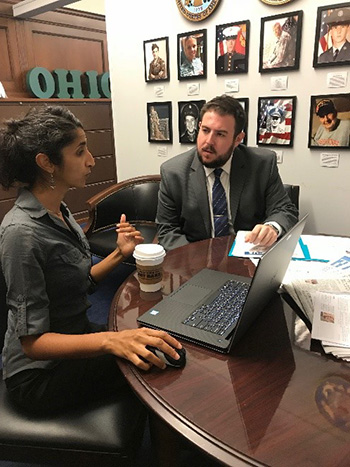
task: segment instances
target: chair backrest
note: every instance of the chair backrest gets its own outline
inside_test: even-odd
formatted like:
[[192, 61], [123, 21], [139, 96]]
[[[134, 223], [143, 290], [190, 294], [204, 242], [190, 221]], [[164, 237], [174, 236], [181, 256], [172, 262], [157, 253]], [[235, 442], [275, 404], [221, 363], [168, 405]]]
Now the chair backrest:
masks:
[[288, 195], [292, 202], [296, 207], [299, 211], [299, 201], [300, 187], [297, 185], [284, 184], [284, 187]]
[[93, 202], [93, 221], [90, 230], [96, 231], [114, 226], [119, 221], [121, 214], [125, 213], [130, 223], [140, 222], [154, 222], [156, 216], [160, 179], [160, 175], [151, 175], [126, 180], [115, 185], [106, 190], [101, 195], [97, 195], [97, 201], [90, 200], [88, 203]]

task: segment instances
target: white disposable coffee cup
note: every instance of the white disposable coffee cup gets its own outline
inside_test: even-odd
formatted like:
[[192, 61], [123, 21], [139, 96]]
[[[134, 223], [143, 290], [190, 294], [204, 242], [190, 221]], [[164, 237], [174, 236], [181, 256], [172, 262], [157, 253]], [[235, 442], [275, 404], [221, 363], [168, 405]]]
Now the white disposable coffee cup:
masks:
[[166, 253], [163, 247], [157, 244], [141, 244], [136, 246], [133, 255], [136, 261], [137, 274], [140, 285], [140, 289], [145, 292], [154, 292], [160, 290], [162, 286], [163, 270], [162, 264]]

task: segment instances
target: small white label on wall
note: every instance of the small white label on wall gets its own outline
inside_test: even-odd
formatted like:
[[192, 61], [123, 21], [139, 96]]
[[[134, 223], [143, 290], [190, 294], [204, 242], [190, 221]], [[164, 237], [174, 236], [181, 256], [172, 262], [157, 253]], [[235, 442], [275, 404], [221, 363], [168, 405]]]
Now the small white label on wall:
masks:
[[276, 77], [272, 77], [270, 82], [271, 88], [271, 90], [277, 90], [275, 91], [286, 90], [288, 87], [288, 76], [280, 76]]
[[283, 162], [283, 151], [281, 150], [275, 150], [277, 161], [277, 163], [282, 164]]
[[232, 79], [228, 80], [225, 80], [225, 92], [227, 93], [234, 92], [238, 92], [239, 90], [239, 79]]
[[168, 148], [165, 146], [158, 146], [157, 149], [157, 153], [158, 157], [167, 157], [168, 153]]
[[328, 73], [327, 76], [327, 86], [330, 88], [338, 88], [345, 87], [347, 83], [347, 72], [338, 72], [336, 73]]
[[320, 156], [320, 164], [322, 167], [333, 168], [337, 168], [339, 165], [339, 160], [340, 154], [338, 153], [321, 153]]
[[187, 94], [188, 96], [199, 95], [200, 89], [200, 84], [198, 83], [187, 84]]
[[155, 86], [154, 90], [156, 98], [157, 97], [163, 97], [164, 95], [164, 86], [158, 86], [160, 85], [156, 86]]

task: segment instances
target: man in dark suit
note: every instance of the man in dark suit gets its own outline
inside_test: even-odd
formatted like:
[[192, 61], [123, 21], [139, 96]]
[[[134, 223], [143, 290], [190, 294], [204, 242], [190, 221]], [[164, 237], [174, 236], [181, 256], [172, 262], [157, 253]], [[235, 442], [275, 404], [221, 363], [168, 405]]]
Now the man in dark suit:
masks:
[[332, 47], [331, 47], [320, 55], [318, 59], [318, 63], [325, 63], [346, 61], [350, 60], [350, 44], [346, 38], [349, 31], [350, 19], [350, 8], [340, 8], [338, 9], [334, 9], [330, 15], [325, 19], [332, 42]]
[[227, 229], [226, 233], [234, 233], [240, 230], [249, 230], [245, 240], [256, 244], [268, 246], [272, 244], [298, 221], [298, 211], [287, 196], [278, 172], [275, 153], [266, 149], [250, 148], [240, 144], [244, 137], [243, 129], [246, 122], [246, 115], [239, 101], [227, 95], [223, 95], [212, 99], [203, 106], [200, 116], [200, 127], [197, 139], [197, 147], [166, 161], [161, 167], [161, 180], [158, 203], [157, 216], [159, 242], [168, 250], [196, 241], [216, 236], [215, 216], [212, 201], [215, 196], [213, 190], [218, 175], [214, 173], [214, 169], [223, 168], [223, 172], [219, 176], [225, 194]]

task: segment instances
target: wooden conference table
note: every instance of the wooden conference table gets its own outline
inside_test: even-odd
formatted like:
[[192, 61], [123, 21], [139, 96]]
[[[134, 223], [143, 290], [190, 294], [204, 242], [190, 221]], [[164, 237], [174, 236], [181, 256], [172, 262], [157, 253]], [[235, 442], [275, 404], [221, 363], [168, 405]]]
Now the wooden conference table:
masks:
[[[224, 465], [234, 466], [244, 465], [295, 466], [350, 466], [350, 367], [348, 363], [308, 350], [296, 330], [296, 314], [277, 294], [239, 343], [232, 350], [230, 355], [221, 354], [184, 341], [183, 344], [187, 351], [187, 365], [182, 369], [168, 368], [163, 371], [153, 368], [148, 372], [141, 371], [124, 361], [118, 361], [130, 385], [155, 414], [188, 440]], [[135, 273], [131, 274], [115, 295], [110, 311], [110, 328], [121, 330], [137, 326], [136, 319], [165, 295], [171, 292], [204, 267], [251, 276], [254, 269], [250, 260], [226, 257], [234, 237], [223, 237], [194, 243], [168, 252], [164, 262], [164, 284], [162, 292], [147, 294], [141, 293]]]

